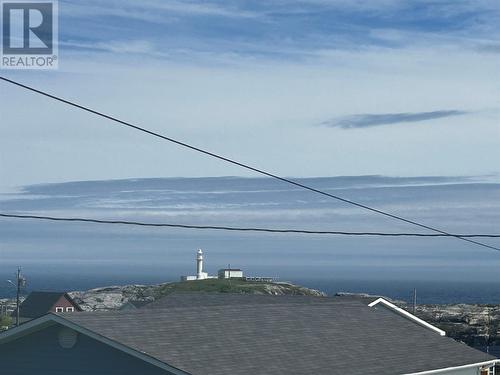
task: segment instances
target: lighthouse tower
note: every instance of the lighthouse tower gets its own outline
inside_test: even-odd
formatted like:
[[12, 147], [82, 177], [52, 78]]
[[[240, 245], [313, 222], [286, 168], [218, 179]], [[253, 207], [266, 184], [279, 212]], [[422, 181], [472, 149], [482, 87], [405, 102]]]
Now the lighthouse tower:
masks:
[[207, 278], [206, 277], [205, 274], [203, 271], [203, 253], [201, 249], [198, 249], [196, 257], [197, 267], [197, 275], [196, 275], [198, 280]]
[[187, 281], [202, 280], [214, 278], [217, 278], [217, 276], [209, 276], [208, 273], [203, 271], [203, 253], [201, 249], [198, 249], [197, 253], [196, 254], [196, 275], [182, 276], [181, 277], [181, 281]]

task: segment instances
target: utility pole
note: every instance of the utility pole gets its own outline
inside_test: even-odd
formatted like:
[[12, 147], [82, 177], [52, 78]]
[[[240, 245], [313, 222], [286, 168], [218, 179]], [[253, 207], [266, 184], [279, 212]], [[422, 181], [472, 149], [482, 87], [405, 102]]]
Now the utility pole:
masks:
[[16, 326], [19, 326], [20, 320], [20, 296], [21, 288], [26, 286], [26, 279], [22, 276], [21, 271], [21, 267], [18, 267], [16, 275], [16, 283], [12, 282], [11, 280], [7, 280], [7, 282], [16, 288]]
[[417, 313], [416, 312], [417, 300], [417, 292], [416, 288], [414, 288], [413, 293], [413, 314]]
[[16, 277], [17, 282], [16, 283], [17, 287], [16, 292], [16, 326], [19, 326], [20, 314], [20, 274], [21, 270], [19, 266], [18, 268], [17, 273], [17, 279]]
[[487, 331], [486, 348], [486, 353], [489, 354], [490, 350], [489, 344], [491, 335], [490, 337], [491, 319], [490, 310], [491, 309], [487, 308], [488, 314], [488, 320]]
[[18, 267], [16, 278], [16, 326], [19, 326], [20, 322], [20, 296], [21, 288], [25, 286], [26, 284], [26, 279], [22, 276], [21, 271], [21, 267]]

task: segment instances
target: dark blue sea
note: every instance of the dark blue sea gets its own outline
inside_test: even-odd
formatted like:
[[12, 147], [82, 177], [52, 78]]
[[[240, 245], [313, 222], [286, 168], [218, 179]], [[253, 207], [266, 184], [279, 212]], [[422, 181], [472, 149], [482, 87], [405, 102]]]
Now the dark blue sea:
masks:
[[[488, 282], [457, 281], [389, 280], [355, 280], [312, 278], [281, 278], [281, 281], [288, 281], [308, 287], [320, 290], [330, 295], [340, 292], [365, 293], [386, 296], [394, 299], [411, 302], [414, 288], [417, 290], [417, 303], [428, 304], [473, 303], [484, 304], [500, 304], [500, 283]], [[126, 272], [120, 276], [114, 269], [107, 272], [101, 268], [94, 270], [83, 270], [79, 273], [71, 274], [51, 268], [48, 272], [28, 270], [24, 271], [28, 281], [24, 294], [32, 290], [54, 290], [61, 291], [84, 290], [111, 285], [144, 284], [151, 284], [169, 281], [177, 281], [178, 277], [170, 277], [157, 274], [141, 274], [140, 270]], [[0, 289], [0, 298], [11, 297], [15, 296], [15, 290], [6, 283]], [[0, 276], [3, 280], [12, 279], [13, 275], [3, 271]]]

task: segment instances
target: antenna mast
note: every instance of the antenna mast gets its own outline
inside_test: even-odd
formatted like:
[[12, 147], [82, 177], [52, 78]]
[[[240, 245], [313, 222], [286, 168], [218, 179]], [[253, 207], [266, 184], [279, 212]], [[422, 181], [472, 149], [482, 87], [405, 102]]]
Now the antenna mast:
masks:
[[413, 293], [413, 314], [417, 313], [416, 312], [417, 302], [417, 292], [416, 288], [414, 288]]

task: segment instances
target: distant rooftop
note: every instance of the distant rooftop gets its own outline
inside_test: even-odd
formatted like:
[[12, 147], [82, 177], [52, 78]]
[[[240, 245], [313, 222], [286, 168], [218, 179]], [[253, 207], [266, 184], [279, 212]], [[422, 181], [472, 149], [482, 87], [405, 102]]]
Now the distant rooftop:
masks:
[[[81, 309], [66, 292], [53, 292], [39, 291], [35, 291], [30, 293], [20, 306], [20, 316], [27, 318], [36, 318], [41, 316], [47, 313], [61, 297], [65, 297], [72, 302], [76, 310], [81, 310]], [[17, 314], [17, 309], [11, 314], [14, 316]]]

